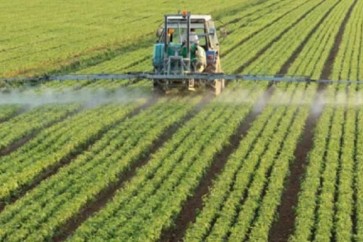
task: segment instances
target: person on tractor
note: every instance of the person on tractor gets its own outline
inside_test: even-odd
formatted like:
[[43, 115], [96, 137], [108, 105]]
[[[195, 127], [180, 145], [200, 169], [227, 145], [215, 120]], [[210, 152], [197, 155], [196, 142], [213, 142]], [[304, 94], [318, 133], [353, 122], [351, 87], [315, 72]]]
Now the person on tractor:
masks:
[[203, 72], [207, 65], [206, 60], [206, 53], [204, 49], [204, 48], [199, 45], [199, 38], [194, 28], [191, 28], [190, 31], [189, 38], [190, 46], [191, 60], [193, 71], [198, 72]]

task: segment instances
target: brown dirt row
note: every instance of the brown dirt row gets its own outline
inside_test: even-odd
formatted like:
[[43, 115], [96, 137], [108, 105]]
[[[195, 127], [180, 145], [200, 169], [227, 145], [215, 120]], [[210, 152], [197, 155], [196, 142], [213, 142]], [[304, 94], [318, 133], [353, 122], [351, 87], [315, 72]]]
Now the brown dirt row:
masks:
[[282, 194], [281, 203], [277, 210], [277, 220], [272, 224], [269, 235], [269, 241], [277, 242], [278, 241], [287, 241], [293, 231], [295, 223], [295, 214], [294, 210], [297, 205], [298, 199], [298, 194], [300, 190], [300, 183], [304, 175], [309, 152], [310, 152], [313, 146], [314, 129], [315, 129], [317, 122], [322, 112], [323, 107], [319, 100], [326, 87], [324, 84], [320, 84], [309, 115], [306, 121], [303, 134], [298, 143], [294, 152], [295, 161], [290, 164], [290, 174], [286, 179], [284, 185], [285, 189]]
[[52, 239], [52, 241], [63, 241], [67, 239], [81, 224], [94, 214], [102, 209], [114, 196], [119, 189], [123, 187], [123, 185], [133, 177], [138, 169], [148, 163], [152, 157], [152, 155], [170, 139], [178, 130], [183, 124], [192, 118], [206, 105], [213, 99], [213, 95], [206, 95], [201, 101], [194, 109], [194, 110], [176, 123], [167, 129], [153, 144], [148, 151], [148, 154], [143, 158], [137, 162], [131, 165], [129, 169], [125, 172], [119, 175], [119, 180], [108, 187], [102, 191], [96, 196], [94, 200], [87, 203], [80, 211], [80, 212], [67, 222], [56, 234]]
[[224, 147], [222, 151], [215, 156], [211, 166], [203, 177], [200, 183], [196, 189], [192, 197], [191, 197], [184, 203], [181, 211], [178, 216], [174, 221], [174, 226], [168, 230], [164, 231], [163, 232], [159, 241], [181, 241], [187, 229], [189, 224], [195, 221], [197, 214], [203, 207], [203, 197], [208, 193], [211, 186], [216, 177], [221, 173], [230, 155], [236, 150], [239, 145], [241, 137], [245, 136], [255, 119], [263, 110], [263, 108], [273, 93], [274, 88], [270, 86], [261, 99], [256, 103], [254, 107], [237, 129], [235, 133], [231, 137], [228, 145]]
[[340, 46], [342, 41], [345, 28], [349, 20], [353, 10], [356, 5], [358, 1], [359, 0], [355, 0], [354, 2], [349, 9], [343, 20], [341, 24], [338, 32], [335, 38], [334, 44], [324, 65], [324, 67], [321, 75], [321, 79], [325, 79], [323, 80], [329, 79], [332, 73], [335, 58], [338, 53], [339, 49]]
[[295, 61], [298, 57], [300, 53], [303, 49], [308, 41], [317, 30], [319, 27], [325, 20], [330, 14], [335, 7], [336, 7], [339, 2], [338, 2], [332, 6], [324, 15], [322, 18], [317, 24], [309, 33], [304, 39], [298, 47], [292, 54], [289, 58], [282, 66], [278, 73], [281, 74], [287, 74], [290, 67]]
[[[103, 136], [106, 132], [125, 120], [132, 117], [136, 115], [143, 110], [147, 108], [157, 101], [157, 97], [153, 97], [149, 101], [137, 108], [125, 117], [115, 124], [110, 127], [104, 129], [99, 132], [96, 136], [91, 139], [86, 143], [82, 144], [77, 148], [75, 152], [63, 158], [57, 163], [47, 169], [34, 178], [33, 181], [23, 186], [15, 193], [14, 193], [6, 203], [0, 203], [0, 213], [7, 204], [15, 203], [15, 202], [37, 186], [43, 181], [47, 179], [57, 173], [59, 169], [69, 164], [79, 155], [84, 151], [88, 149]], [[32, 139], [31, 138], [25, 138], [28, 140]], [[33, 137], [36, 135], [34, 133]]]
[[320, 1], [319, 3], [310, 9], [306, 12], [301, 17], [296, 20], [280, 34], [267, 43], [264, 48], [260, 49], [254, 57], [253, 57], [241, 66], [234, 72], [239, 73], [241, 73], [243, 70], [254, 62], [270, 48], [271, 48], [272, 44], [280, 40], [285, 34], [287, 32], [292, 29], [300, 22], [304, 19], [313, 11], [321, 5], [324, 1]]

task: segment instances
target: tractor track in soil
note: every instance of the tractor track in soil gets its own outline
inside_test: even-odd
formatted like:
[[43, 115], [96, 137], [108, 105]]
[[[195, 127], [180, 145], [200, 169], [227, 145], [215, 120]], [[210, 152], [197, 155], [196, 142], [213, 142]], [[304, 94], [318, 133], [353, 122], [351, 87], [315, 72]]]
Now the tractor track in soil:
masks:
[[358, 0], [355, 0], [351, 6], [350, 7], [341, 24], [338, 32], [335, 38], [333, 47], [330, 51], [328, 58], [326, 60], [321, 76], [321, 78], [325, 80], [330, 78], [333, 68], [336, 55], [338, 54], [339, 48], [343, 39], [343, 35], [345, 31], [345, 28], [349, 20], [351, 15], [354, 8], [358, 2]]
[[[3, 156], [9, 155], [11, 153], [15, 151], [21, 147], [25, 144], [32, 139], [43, 130], [57, 124], [78, 113], [81, 111], [81, 108], [69, 113], [65, 116], [57, 120], [51, 122], [35, 130], [21, 138], [15, 141], [6, 147], [2, 149], [0, 149], [0, 157]], [[0, 212], [1, 210], [1, 204], [0, 206]]]
[[260, 99], [256, 103], [247, 116], [241, 123], [234, 134], [230, 137], [229, 144], [224, 147], [214, 158], [211, 166], [206, 172], [197, 188], [195, 189], [194, 193], [183, 205], [180, 213], [174, 221], [174, 226], [162, 232], [162, 234], [159, 240], [164, 242], [169, 241], [182, 241], [182, 240], [190, 223], [195, 222], [197, 214], [203, 207], [203, 197], [208, 193], [211, 186], [216, 177], [221, 173], [229, 157], [239, 146], [241, 138], [245, 136], [254, 121], [263, 110], [269, 99], [272, 95], [274, 91], [274, 87], [271, 83], [268, 88]]
[[273, 242], [284, 241], [288, 241], [289, 236], [292, 234], [295, 223], [295, 209], [297, 205], [301, 182], [305, 173], [309, 153], [313, 147], [314, 130], [321, 115], [324, 107], [320, 99], [324, 93], [327, 85], [320, 82], [311, 109], [304, 126], [304, 131], [297, 144], [294, 154], [295, 160], [290, 165], [288, 177], [285, 178], [284, 186], [284, 190], [281, 197], [281, 202], [277, 210], [277, 219], [272, 223], [269, 235], [269, 241]]
[[140, 161], [133, 163], [128, 170], [119, 175], [119, 180], [100, 192], [98, 195], [96, 195], [94, 200], [89, 202], [81, 209], [79, 213], [70, 219], [57, 231], [55, 235], [50, 241], [65, 241], [68, 237], [72, 235], [80, 225], [90, 217], [102, 209], [108, 202], [112, 200], [118, 190], [123, 187], [125, 183], [132, 179], [136, 173], [137, 170], [148, 163], [151, 159], [153, 154], [167, 142], [179, 129], [183, 124], [191, 119], [201, 111], [203, 107], [209, 103], [213, 99], [213, 95], [208, 94], [196, 105], [192, 112], [191, 112], [177, 122], [166, 129], [163, 133], [153, 144], [148, 151], [146, 156], [140, 159]]
[[59, 169], [71, 163], [76, 157], [82, 153], [87, 150], [95, 143], [109, 130], [126, 120], [134, 116], [135, 116], [143, 110], [153, 105], [158, 100], [158, 96], [154, 96], [148, 101], [139, 107], [138, 107], [128, 114], [128, 115], [109, 127], [104, 129], [100, 131], [98, 135], [88, 140], [88, 142], [79, 146], [76, 151], [71, 154], [67, 156], [62, 158], [59, 162], [49, 167], [44, 171], [36, 176], [33, 181], [25, 185], [20, 188], [5, 202], [0, 201], [0, 213], [4, 209], [6, 205], [14, 203], [18, 200], [22, 198], [25, 194], [33, 189], [39, 185], [43, 181], [49, 178], [57, 173]]
[[319, 3], [311, 8], [307, 11], [299, 18], [295, 21], [289, 26], [280, 34], [267, 43], [264, 47], [257, 52], [256, 55], [247, 61], [233, 72], [238, 73], [244, 72], [243, 71], [244, 69], [249, 66], [254, 62], [261, 56], [269, 49], [270, 49], [273, 44], [274, 43], [280, 40], [286, 33], [292, 29], [304, 19], [312, 12], [325, 2], [324, 1], [320, 1]]

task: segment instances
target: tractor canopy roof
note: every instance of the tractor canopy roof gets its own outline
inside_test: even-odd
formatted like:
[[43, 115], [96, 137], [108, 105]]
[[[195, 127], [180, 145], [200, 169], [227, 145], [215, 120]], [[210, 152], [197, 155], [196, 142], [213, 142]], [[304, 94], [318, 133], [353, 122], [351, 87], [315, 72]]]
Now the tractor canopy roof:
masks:
[[[203, 20], [208, 21], [212, 20], [212, 19], [211, 15], [191, 15], [191, 20]], [[168, 19], [173, 20], [182, 20], [183, 18], [183, 16], [179, 15], [167, 15], [168, 17]]]

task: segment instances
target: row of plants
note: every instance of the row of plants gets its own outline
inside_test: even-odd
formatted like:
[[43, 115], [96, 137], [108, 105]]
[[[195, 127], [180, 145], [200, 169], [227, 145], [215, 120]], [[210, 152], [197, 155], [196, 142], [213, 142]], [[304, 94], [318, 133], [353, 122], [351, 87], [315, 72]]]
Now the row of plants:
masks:
[[339, 168], [338, 169], [336, 185], [337, 193], [335, 200], [335, 205], [333, 211], [335, 211], [334, 218], [334, 235], [337, 241], [350, 241], [353, 237], [353, 221], [352, 217], [354, 213], [354, 201], [353, 194], [355, 193], [354, 182], [355, 176], [354, 172], [355, 166], [355, 153], [360, 148], [356, 146], [356, 136], [357, 128], [356, 124], [357, 120], [357, 111], [355, 105], [355, 85], [348, 87], [349, 94], [354, 94], [347, 96], [346, 104], [344, 113], [345, 117], [344, 124], [342, 129], [343, 137], [340, 146]]
[[[6, 148], [13, 143], [34, 132], [53, 123], [66, 117], [81, 107], [77, 104], [69, 104], [65, 105], [61, 104], [49, 104], [34, 108], [29, 111], [15, 117], [7, 121], [2, 123], [0, 127], [0, 149]], [[17, 111], [16, 107], [13, 106], [5, 112], [6, 115], [10, 115]]]
[[360, 71], [361, 62], [361, 58], [363, 51], [361, 42], [363, 34], [362, 26], [363, 20], [363, 4], [361, 1], [357, 1], [355, 8], [353, 9], [346, 26], [339, 48], [339, 50], [335, 58], [333, 72], [331, 77], [335, 80], [353, 80], [351, 81], [363, 80], [363, 72]]
[[[315, 130], [314, 147], [310, 154], [306, 174], [302, 184], [296, 215], [295, 231], [289, 240], [294, 241], [314, 240], [318, 241], [325, 240], [348, 241], [355, 240], [360, 241], [359, 236], [363, 233], [359, 231], [362, 222], [358, 220], [359, 214], [358, 191], [359, 177], [358, 173], [359, 161], [358, 155], [360, 151], [358, 144], [359, 138], [359, 122], [361, 86], [354, 84], [346, 85], [342, 84], [328, 87], [325, 99], [326, 106]], [[361, 2], [357, 2], [348, 20], [340, 46], [334, 62], [334, 67], [330, 78], [334, 80], [359, 80], [359, 65], [362, 49], [360, 44], [362, 32], [361, 24], [363, 20]], [[351, 0], [350, 4], [355, 3]]]
[[[354, 154], [357, 149], [355, 145], [356, 119], [356, 106], [352, 104], [357, 100], [354, 100], [355, 86], [349, 87], [342, 85], [330, 86], [326, 92], [328, 102], [326, 106], [314, 132], [314, 148], [310, 151], [306, 173], [302, 183], [296, 213], [295, 230], [290, 239], [292, 241], [303, 241], [307, 240], [326, 241], [333, 238], [339, 241], [343, 241], [350, 240], [353, 235], [353, 193], [353, 169], [355, 161]], [[352, 99], [349, 95], [353, 94]], [[342, 96], [342, 92], [346, 94]]]
[[[90, 141], [98, 138], [104, 132], [123, 119], [136, 107], [142, 103], [127, 103], [123, 105], [115, 104], [105, 105], [81, 112], [74, 116], [43, 130], [37, 135], [23, 146], [6, 156], [0, 157], [0, 201], [5, 201], [20, 190], [25, 185], [31, 182], [50, 167], [54, 166], [63, 160], [71, 158], [75, 154], [79, 153]], [[64, 106], [62, 110], [67, 110], [73, 106], [67, 105], [67, 109]]]
[[[203, 241], [211, 230], [219, 216], [224, 216], [228, 211], [221, 212], [227, 199], [231, 194], [231, 190], [240, 188], [240, 186], [236, 187], [235, 188], [237, 175], [238, 177], [246, 179], [249, 177], [248, 169], [254, 169], [254, 164], [252, 163], [246, 164], [243, 177], [238, 173], [241, 169], [243, 162], [240, 161], [239, 157], [247, 156], [259, 158], [260, 156], [268, 145], [267, 138], [271, 137], [286, 111], [285, 107], [278, 108], [271, 105], [269, 105], [253, 124], [249, 130], [247, 135], [242, 139], [238, 149], [233, 153], [227, 162], [224, 170], [214, 183], [212, 188], [209, 193], [208, 197], [204, 201], [204, 205], [203, 209], [199, 214], [194, 224], [192, 224], [187, 232], [185, 240], [189, 241], [196, 240]], [[289, 88], [291, 93], [295, 89], [292, 84]], [[281, 95], [274, 95], [273, 99], [279, 99]], [[230, 204], [224, 208], [226, 209], [232, 205]]]
[[[297, 141], [301, 134], [309, 111], [310, 106], [300, 107], [293, 104], [289, 106], [293, 111], [293, 117], [287, 115], [281, 123], [281, 129], [274, 134], [272, 141], [277, 147], [269, 149], [261, 159], [260, 163], [254, 174], [245, 199], [240, 207], [234, 224], [230, 231], [231, 231], [229, 238], [233, 241], [247, 238], [253, 241], [260, 240], [267, 240], [269, 233], [277, 208], [280, 203], [281, 195], [283, 189], [284, 181], [288, 173], [289, 167], [289, 163], [294, 159], [293, 154], [296, 148]], [[312, 99], [312, 89], [310, 89], [310, 94], [307, 90], [307, 98]]]
[[[38, 241], [50, 239], [55, 235], [57, 230], [70, 219], [81, 211], [82, 207], [95, 199], [98, 194], [112, 184], [118, 181], [131, 165], [143, 159], [150, 151], [153, 144], [164, 131], [173, 124], [180, 122], [185, 115], [190, 112], [201, 97], [196, 97], [191, 100], [188, 98], [162, 99], [156, 104], [137, 115], [116, 125], [102, 136], [98, 141], [78, 156], [68, 165], [60, 169], [55, 175], [44, 181], [38, 186], [16, 202], [6, 207], [0, 214], [0, 240], [25, 241]], [[112, 114], [102, 114], [103, 119]]]
[[354, 1], [340, 1], [336, 6], [322, 22], [317, 28], [305, 44], [303, 48], [299, 54], [297, 59], [292, 64], [288, 71], [289, 74], [301, 74], [309, 76], [313, 79], [320, 79], [322, 74], [323, 69], [329, 54], [335, 43], [335, 39], [344, 18], [353, 2]]
[[[354, 187], [354, 191], [356, 199], [356, 203], [354, 205], [354, 210], [356, 217], [356, 226], [355, 233], [356, 231], [355, 237], [356, 241], [363, 241], [363, 149], [360, 148], [363, 147], [363, 111], [361, 106], [357, 112], [357, 120], [356, 122], [357, 128], [355, 132], [356, 138], [356, 146], [355, 157], [356, 165], [354, 171], [355, 176]], [[358, 91], [362, 91], [361, 87]]]
[[311, 105], [315, 91], [315, 87], [308, 87], [305, 99], [308, 101], [298, 108], [298, 112], [292, 125], [289, 129], [289, 133], [281, 148], [281, 152], [276, 159], [276, 161], [273, 165], [264, 196], [260, 202], [261, 205], [257, 214], [257, 217], [252, 225], [248, 238], [252, 241], [267, 241], [271, 227], [277, 216], [277, 209], [281, 202], [282, 194], [284, 190], [285, 181], [289, 173], [290, 163], [295, 162], [294, 151], [300, 147], [297, 146], [301, 135], [304, 130], [305, 123], [311, 109]]
[[334, 108], [325, 108], [325, 110], [320, 118], [314, 133], [314, 149], [309, 154], [309, 165], [308, 165], [304, 181], [302, 182], [298, 205], [296, 212], [295, 233], [290, 239], [293, 241], [307, 241], [312, 239], [311, 235], [314, 225], [314, 218], [318, 191], [320, 184], [320, 174], [323, 168], [325, 157], [325, 152], [328, 142], [327, 138], [331, 132], [331, 127], [332, 117], [334, 113]]
[[4, 104], [0, 105], [0, 122], [1, 122], [5, 121], [11, 117], [12, 117], [18, 113], [22, 110], [22, 106], [21, 105], [13, 104]]

